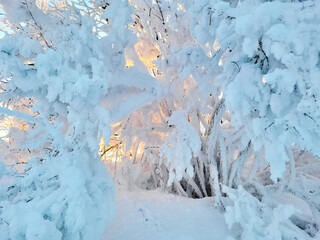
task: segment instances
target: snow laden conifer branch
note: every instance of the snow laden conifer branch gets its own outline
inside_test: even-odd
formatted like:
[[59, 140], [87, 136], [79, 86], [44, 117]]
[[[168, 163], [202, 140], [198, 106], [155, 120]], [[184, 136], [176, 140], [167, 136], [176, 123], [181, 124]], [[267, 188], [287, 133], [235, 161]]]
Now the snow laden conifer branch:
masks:
[[[243, 149], [248, 155], [241, 161], [240, 151], [230, 170], [232, 179], [234, 170], [239, 171], [235, 182], [229, 181], [228, 186], [244, 185], [248, 191], [255, 195], [258, 191], [257, 197], [264, 203], [276, 210], [269, 197], [284, 192], [299, 196], [297, 184], [303, 176], [295, 171], [295, 159], [292, 151], [298, 147], [311, 152], [319, 159], [318, 147], [314, 144], [320, 136], [318, 131], [319, 113], [318, 99], [319, 85], [317, 80], [319, 71], [319, 46], [317, 42], [319, 35], [319, 19], [316, 13], [319, 9], [318, 1], [258, 1], [204, 1], [202, 6], [194, 3], [189, 12], [194, 16], [201, 13], [204, 18], [197, 18], [193, 34], [199, 41], [218, 43], [221, 54], [219, 58], [219, 65], [223, 71], [212, 81], [222, 88], [226, 108], [230, 113], [232, 126], [241, 133], [240, 140], [245, 147], [249, 141], [251, 148]], [[308, 221], [294, 214], [293, 222], [311, 236], [316, 238], [317, 226], [315, 230]], [[301, 235], [287, 225], [287, 230], [274, 231], [279, 235], [271, 237], [261, 233], [265, 238], [276, 239], [291, 239], [289, 232], [304, 239], [309, 237]], [[270, 171], [273, 182], [267, 181], [266, 177], [260, 174], [266, 170]], [[234, 211], [239, 211], [242, 207], [236, 208], [240, 199], [234, 198]], [[318, 211], [317, 209], [310, 221], [317, 223]], [[310, 196], [302, 198], [312, 207], [313, 203]], [[265, 164], [264, 159], [270, 164], [270, 168], [260, 169]], [[243, 226], [245, 234], [249, 226]], [[231, 191], [224, 190], [231, 197]], [[252, 207], [253, 203], [244, 203]], [[238, 193], [245, 190], [239, 188]], [[311, 176], [314, 182], [319, 182]], [[305, 191], [305, 196], [311, 194]], [[243, 235], [243, 239], [249, 238]], [[260, 173], [256, 175], [257, 169]], [[230, 219], [235, 216], [230, 215]]]
[[[110, 136], [110, 112], [102, 106], [109, 92], [116, 94], [116, 86], [126, 85], [148, 95], [154, 97], [156, 93], [156, 86], [152, 86], [152, 78], [137, 72], [137, 77], [150, 80], [149, 87], [142, 87], [131, 78], [136, 75], [133, 68], [130, 73], [125, 69], [124, 48], [136, 40], [126, 27], [130, 20], [131, 7], [125, 2], [120, 1], [106, 2], [65, 2], [61, 5], [56, 2], [45, 9], [40, 9], [36, 1], [24, 0], [22, 1], [0, 1], [6, 16], [5, 20], [12, 29], [1, 41], [0, 59], [2, 63], [0, 69], [2, 82], [1, 103], [1, 116], [22, 119], [28, 126], [23, 135], [16, 133], [12, 139], [18, 149], [28, 149], [32, 155], [24, 163], [24, 167], [15, 171], [8, 166], [0, 173], [8, 178], [1, 186], [1, 207], [0, 216], [1, 239], [95, 239], [99, 239], [107, 224], [113, 216], [115, 191], [112, 181], [98, 155], [99, 141], [103, 137], [107, 143]], [[97, 20], [108, 19], [108, 29], [100, 25], [100, 29], [107, 29], [106, 37], [101, 38], [101, 32], [97, 31]], [[141, 100], [130, 106], [129, 111], [141, 104]], [[21, 107], [27, 99], [32, 99], [32, 104]], [[2, 141], [3, 146], [9, 144]], [[108, 8], [103, 12], [107, 3]]]
[[[12, 238], [41, 236], [46, 232], [52, 232], [52, 236], [65, 238], [93, 236], [98, 238], [112, 212], [112, 204], [113, 188], [98, 159], [97, 142], [103, 136], [106, 145], [111, 135], [110, 145], [100, 149], [101, 156], [108, 166], [114, 180], [120, 187], [154, 189], [159, 187], [169, 192], [195, 198], [214, 196], [215, 206], [226, 212], [228, 226], [240, 225], [239, 238], [291, 239], [295, 236], [305, 239], [318, 237], [319, 221], [319, 178], [296, 166], [301, 160], [297, 153], [307, 151], [319, 157], [319, 150], [316, 145], [319, 138], [319, 43], [319, 19], [317, 13], [319, 5], [316, 1], [212, 0], [195, 1], [159, 0], [103, 1], [51, 1], [46, 4], [25, 0], [20, 3], [1, 1], [8, 16], [7, 25], [13, 29], [12, 34], [0, 41], [7, 43], [1, 46], [2, 113], [6, 121], [14, 119], [15, 126], [28, 125], [23, 134], [14, 127], [10, 131], [11, 148], [19, 148], [28, 153], [29, 162], [20, 161], [27, 166], [18, 173], [5, 166], [0, 166], [0, 173], [13, 176], [3, 191], [1, 219], [3, 232]], [[311, 213], [307, 215], [280, 204], [284, 196], [303, 204]], [[43, 227], [38, 229], [17, 217], [25, 213], [32, 214]], [[98, 230], [88, 227], [93, 221]], [[15, 152], [14, 157], [20, 157], [23, 153]], [[20, 214], [17, 209], [28, 209]], [[19, 15], [14, 14], [14, 9], [18, 9]]]
[[[276, 180], [285, 170], [285, 162], [291, 161], [285, 149], [290, 149], [293, 143], [319, 156], [318, 149], [313, 143], [319, 136], [317, 119], [319, 118], [317, 103], [318, 84], [314, 81], [319, 71], [317, 56], [318, 48], [314, 41], [320, 32], [317, 27], [318, 21], [315, 13], [318, 6], [316, 2], [310, 1], [299, 3], [288, 3], [279, 1], [262, 3], [256, 0], [254, 5], [252, 1], [244, 1], [236, 7], [231, 9], [227, 3], [221, 3], [216, 5], [223, 13], [224, 17], [216, 31], [216, 37], [221, 47], [225, 52], [221, 60], [223, 74], [219, 76], [216, 82], [221, 84], [226, 102], [226, 106], [232, 115], [231, 123], [238, 128], [243, 125], [248, 136], [252, 140], [255, 151], [265, 150], [266, 158], [271, 164], [272, 179]], [[299, 13], [293, 18], [293, 12]], [[308, 126], [304, 125], [308, 121]], [[290, 6], [290, 10], [286, 9]]]

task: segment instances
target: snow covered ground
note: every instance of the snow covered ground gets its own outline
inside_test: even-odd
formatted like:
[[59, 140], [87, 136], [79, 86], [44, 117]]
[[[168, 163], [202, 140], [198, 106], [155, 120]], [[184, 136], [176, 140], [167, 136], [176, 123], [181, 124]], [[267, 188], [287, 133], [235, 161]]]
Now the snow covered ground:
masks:
[[218, 211], [213, 208], [213, 198], [195, 199], [191, 199], [164, 193], [160, 191], [147, 191], [131, 192], [123, 190], [119, 190], [117, 194], [117, 206], [115, 218], [106, 230], [103, 236], [102, 240], [210, 240], [232, 240], [232, 233], [228, 231], [223, 215]]
[[[106, 230], [103, 236], [102, 240], [230, 240], [240, 238], [234, 234], [241, 233], [236, 229], [228, 230], [223, 214], [213, 208], [213, 198], [193, 199], [187, 198], [166, 193], [160, 190], [149, 191], [138, 189], [131, 191], [125, 190], [118, 186], [116, 203], [117, 204], [116, 213], [113, 221]], [[318, 214], [313, 215], [314, 211], [317, 211], [317, 203], [319, 200], [319, 191], [320, 163], [316, 158], [307, 152], [295, 151], [297, 178], [294, 185], [296, 196], [289, 192], [280, 192], [272, 196], [276, 201], [281, 204], [294, 206], [299, 212], [294, 218], [298, 216], [302, 219], [310, 219], [317, 218]], [[307, 189], [312, 196], [310, 202], [310, 206], [304, 201], [303, 192], [300, 193], [299, 189]]]

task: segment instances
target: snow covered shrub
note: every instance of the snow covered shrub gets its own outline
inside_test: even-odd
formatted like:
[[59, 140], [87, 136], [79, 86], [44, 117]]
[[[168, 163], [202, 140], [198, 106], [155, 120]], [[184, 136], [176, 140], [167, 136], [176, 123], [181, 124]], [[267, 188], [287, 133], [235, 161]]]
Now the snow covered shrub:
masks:
[[[161, 188], [180, 195], [196, 198], [214, 196], [215, 206], [226, 207], [228, 224], [239, 223], [242, 228], [242, 238], [291, 239], [294, 235], [309, 238], [295, 227], [299, 226], [313, 238], [320, 225], [317, 204], [317, 177], [296, 171], [292, 149], [302, 148], [319, 157], [317, 142], [320, 136], [319, 126], [319, 18], [317, 13], [320, 9], [318, 1], [210, 0], [154, 0], [132, 0], [128, 2], [119, 0], [79, 1], [0, 1], [6, 13], [3, 23], [7, 32], [0, 47], [1, 99], [1, 114], [3, 123], [14, 122], [1, 146], [3, 160], [10, 159], [10, 164], [0, 166], [0, 172], [3, 176], [1, 203], [1, 228], [4, 238], [43, 238], [45, 232], [50, 232], [53, 239], [98, 238], [112, 215], [114, 188], [98, 157], [98, 141], [103, 138], [99, 154], [106, 163], [115, 182], [129, 188], [140, 187], [148, 189]], [[292, 195], [307, 203], [314, 213], [305, 217], [271, 199], [283, 192]], [[26, 214], [44, 228], [35, 228]], [[233, 207], [228, 205], [225, 196], [233, 200]]]
[[270, 199], [260, 201], [249, 193], [240, 185], [239, 185], [238, 189], [232, 189], [225, 186], [224, 185], [223, 190], [232, 201], [232, 206], [226, 206], [226, 211], [225, 216], [229, 229], [236, 224], [240, 225], [242, 229], [241, 235], [241, 239], [255, 239], [259, 240], [268, 239], [272, 240], [293, 239], [312, 239], [312, 238], [288, 220], [296, 211], [292, 205], [284, 205], [275, 203], [270, 205]]
[[[142, 71], [148, 70], [157, 80], [163, 89], [160, 96], [154, 101], [138, 109], [122, 122], [114, 126], [113, 133], [117, 141], [102, 153], [113, 152], [113, 157], [118, 158], [121, 154], [121, 161], [132, 161], [141, 168], [133, 167], [137, 171], [134, 175], [136, 179], [124, 180], [128, 176], [127, 171], [120, 166], [128, 164], [116, 162], [112, 168], [117, 176], [125, 182], [136, 182], [136, 184], [147, 188], [166, 187], [172, 183], [175, 191], [182, 195], [197, 195], [203, 196], [208, 194], [198, 189], [196, 194], [193, 189], [197, 184], [193, 182], [193, 166], [196, 162], [201, 149], [201, 135], [201, 131], [205, 131], [203, 125], [207, 126], [209, 122], [209, 117], [212, 113], [211, 106], [217, 104], [212, 95], [209, 101], [210, 93], [218, 90], [200, 77], [205, 75], [206, 71], [202, 65], [196, 67], [197, 61], [206, 55], [200, 47], [192, 46], [181, 51], [177, 48], [194, 43], [188, 34], [188, 25], [182, 21], [187, 18], [182, 10], [177, 10], [177, 1], [159, 1], [147, 4], [143, 1], [135, 1], [135, 23], [131, 28], [137, 35], [139, 40], [135, 48], [136, 53], [128, 50], [126, 57], [133, 61], [134, 65]], [[186, 193], [181, 187], [179, 181], [186, 176], [193, 186]], [[162, 16], [160, 21], [154, 21], [157, 15]], [[189, 169], [188, 175], [184, 173], [186, 168]], [[179, 41], [182, 37], [185, 41]], [[140, 49], [140, 45], [146, 48]], [[200, 99], [196, 103], [194, 99]], [[121, 145], [121, 150], [117, 147]], [[208, 65], [204, 66], [209, 69]]]
[[[0, 53], [1, 93], [0, 117], [12, 117], [20, 120], [27, 125], [22, 141], [22, 133], [12, 135], [13, 127], [9, 131], [9, 136], [19, 150], [33, 152], [29, 158], [17, 163], [25, 166], [19, 171], [12, 171], [9, 166], [1, 166], [0, 225], [0, 234], [2, 239], [99, 239], [107, 224], [113, 216], [115, 191], [112, 181], [98, 155], [99, 142], [102, 137], [108, 142], [110, 135], [110, 122], [114, 116], [104, 106], [109, 103], [120, 104], [115, 100], [111, 103], [107, 97], [120, 95], [119, 88], [123, 85], [133, 92], [153, 98], [156, 94], [156, 87], [153, 83], [152, 78], [133, 69], [126, 69], [123, 49], [136, 40], [126, 27], [130, 19], [131, 7], [124, 1], [99, 1], [88, 3], [81, 1], [68, 2], [62, 1], [39, 5], [39, 1], [24, 0], [22, 1], [0, 1], [6, 15], [5, 22], [10, 28], [10, 34], [6, 34], [1, 41]], [[124, 115], [149, 98], [141, 98], [122, 111]], [[9, 144], [2, 140], [1, 145], [5, 147]], [[138, 78], [145, 81], [134, 81], [133, 76]], [[25, 104], [25, 99], [30, 99], [29, 103]]]
[[[315, 1], [265, 1], [261, 0], [230, 1], [210, 0], [198, 1], [131, 1], [135, 8], [134, 23], [130, 29], [137, 33], [138, 42], [134, 49], [126, 50], [130, 59], [129, 70], [133, 64], [141, 71], [150, 72], [162, 86], [163, 90], [159, 98], [138, 109], [124, 120], [113, 127], [113, 134], [117, 140], [114, 145], [106, 149], [119, 149], [113, 152], [120, 160], [113, 163], [114, 177], [123, 185], [134, 183], [140, 187], [151, 189], [159, 187], [184, 196], [195, 197], [215, 196], [215, 204], [223, 208], [225, 192], [221, 191], [221, 184], [233, 188], [242, 184], [252, 199], [260, 197], [255, 195], [258, 187], [269, 189], [265, 195], [271, 198], [278, 192], [289, 192], [314, 207], [314, 198], [317, 194], [311, 195], [298, 187], [304, 173], [297, 173], [292, 150], [300, 147], [318, 156], [317, 140], [319, 136], [318, 126], [319, 112], [318, 99], [319, 85], [316, 81], [319, 68], [318, 27], [319, 20], [316, 14], [320, 5]], [[319, 210], [314, 209], [314, 213], [307, 222], [296, 213], [286, 216], [283, 222], [290, 225], [290, 221], [297, 225], [315, 226], [309, 235], [314, 237], [319, 222], [317, 218]], [[276, 212], [282, 210], [275, 205], [271, 206], [266, 196], [260, 205], [254, 201], [248, 200], [247, 206], [255, 209], [257, 204]], [[272, 220], [263, 217], [260, 228], [269, 224]], [[311, 182], [316, 185], [319, 181], [312, 178]], [[261, 233], [275, 238], [280, 235], [274, 236]], [[242, 227], [249, 229], [249, 224]], [[126, 179], [130, 175], [131, 180]]]
[[223, 72], [215, 82], [222, 87], [226, 101], [226, 108], [231, 112], [231, 124], [237, 128], [244, 127], [247, 137], [251, 139], [255, 152], [264, 151], [271, 168], [271, 178], [276, 181], [285, 170], [285, 162], [293, 162], [288, 153], [293, 143], [297, 146], [309, 151], [319, 157], [319, 149], [315, 144], [320, 136], [318, 125], [319, 113], [318, 95], [319, 91], [318, 77], [319, 73], [319, 45], [317, 40], [319, 36], [319, 24], [320, 20], [317, 13], [320, 7], [317, 1], [292, 2], [288, 1], [243, 1], [234, 8], [227, 3], [220, 3], [216, 5], [224, 17], [216, 30], [216, 38], [224, 54], [221, 58], [221, 65]]
[[[212, 81], [221, 71], [218, 65], [221, 53], [217, 44], [212, 46], [203, 41], [197, 39], [197, 26], [193, 18], [199, 13], [197, 9], [193, 10], [191, 0], [181, 4], [177, 1], [158, 1], [148, 4], [144, 1], [134, 1], [135, 8], [134, 23], [131, 28], [138, 35], [138, 42], [135, 46], [135, 51], [126, 48], [126, 58], [133, 62], [127, 65], [130, 70], [133, 65], [143, 71], [148, 70], [157, 80], [163, 89], [159, 97], [154, 101], [138, 109], [123, 121], [116, 124], [113, 129], [114, 143], [101, 152], [105, 156], [112, 154], [117, 161], [110, 161], [108, 165], [112, 167], [113, 177], [123, 184], [135, 182], [139, 186], [150, 188], [162, 187], [179, 194], [191, 197], [198, 197], [211, 196], [220, 191], [219, 182], [232, 185], [235, 177], [239, 178], [243, 164], [250, 152], [243, 152], [251, 149], [249, 138], [246, 143], [241, 136], [240, 131], [236, 133], [229, 123], [229, 115], [226, 111], [221, 89], [214, 85]], [[132, 162], [136, 166], [133, 175], [127, 175], [128, 171], [121, 168], [127, 165], [127, 161]], [[234, 163], [234, 155], [236, 151], [241, 152], [241, 161]], [[133, 180], [124, 180], [129, 176], [135, 176]], [[160, 22], [153, 20], [160, 16]], [[186, 11], [188, 7], [190, 12]]]

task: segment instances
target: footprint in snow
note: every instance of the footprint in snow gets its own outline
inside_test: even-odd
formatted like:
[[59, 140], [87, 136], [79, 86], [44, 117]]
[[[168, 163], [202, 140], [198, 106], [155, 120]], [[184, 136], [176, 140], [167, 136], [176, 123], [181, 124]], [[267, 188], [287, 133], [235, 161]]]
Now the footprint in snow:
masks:
[[156, 228], [159, 232], [163, 230], [163, 228], [158, 222], [152, 215], [148, 209], [139, 208], [138, 211], [141, 212], [142, 215], [144, 219], [145, 223], [147, 223], [154, 224]]

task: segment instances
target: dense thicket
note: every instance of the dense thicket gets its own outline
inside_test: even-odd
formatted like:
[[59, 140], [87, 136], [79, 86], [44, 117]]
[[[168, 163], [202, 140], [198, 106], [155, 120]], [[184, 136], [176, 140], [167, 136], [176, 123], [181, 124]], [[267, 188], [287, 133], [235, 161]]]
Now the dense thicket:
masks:
[[[183, 196], [197, 198], [214, 196], [215, 205], [225, 212], [228, 226], [240, 225], [242, 230], [241, 239], [316, 239], [319, 235], [320, 219], [319, 215], [320, 187], [318, 174], [308, 170], [320, 155], [317, 143], [320, 138], [320, 114], [319, 15], [320, 6], [317, 1], [211, 0], [196, 1], [160, 0], [38, 1], [32, 0], [11, 1], [1, 0], [4, 13], [2, 19], [3, 37], [0, 41], [1, 104], [0, 113], [6, 128], [1, 144], [3, 163], [0, 168], [1, 184], [1, 234], [4, 239], [42, 239], [50, 233], [51, 239], [99, 239], [114, 210], [114, 187], [98, 155], [100, 138], [104, 140], [99, 154], [109, 169], [109, 173], [118, 187], [133, 189], [137, 187], [148, 189], [160, 188]], [[288, 198], [309, 211], [300, 212], [289, 206], [281, 204], [283, 198]], [[304, 155], [312, 153], [313, 158]]]

